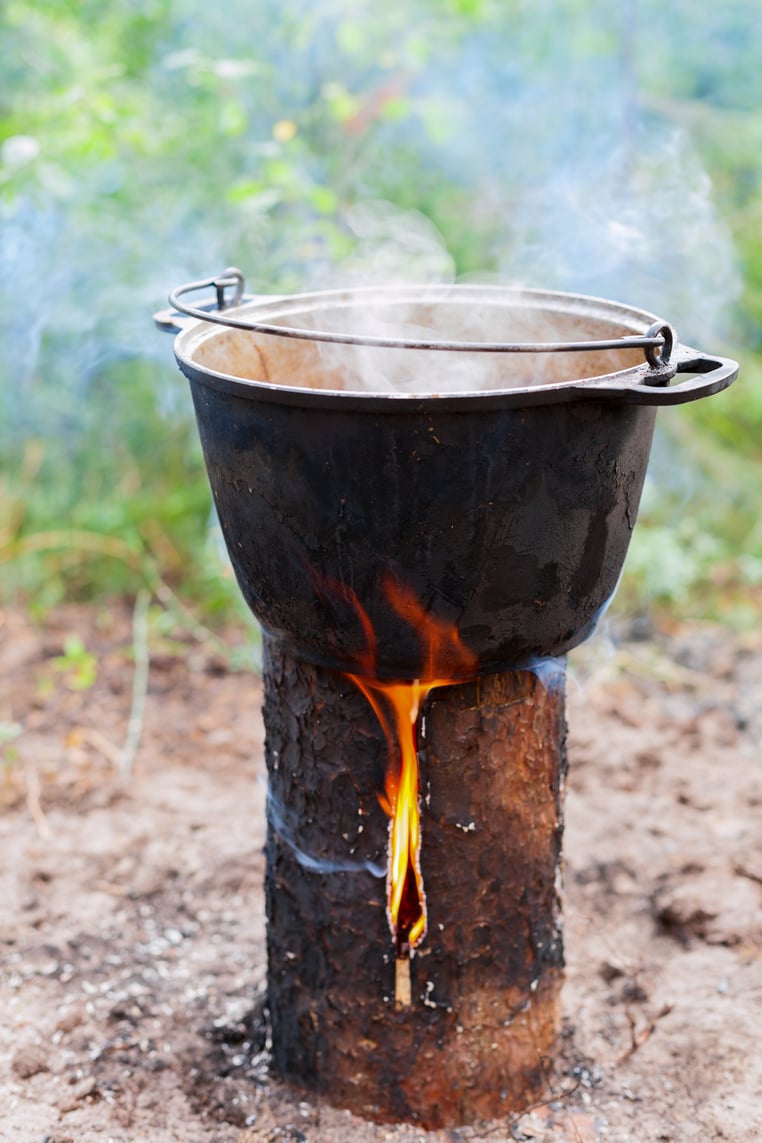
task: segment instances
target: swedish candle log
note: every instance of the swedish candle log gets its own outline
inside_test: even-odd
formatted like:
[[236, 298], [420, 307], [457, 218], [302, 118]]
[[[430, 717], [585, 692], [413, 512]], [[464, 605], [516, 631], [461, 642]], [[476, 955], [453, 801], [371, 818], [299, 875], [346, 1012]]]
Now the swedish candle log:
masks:
[[410, 1005], [395, 1003], [396, 960], [387, 911], [388, 819], [379, 801], [388, 760], [388, 744], [366, 697], [344, 676], [297, 660], [269, 638], [265, 650], [265, 728], [269, 778], [266, 895], [268, 930], [268, 1000], [272, 1023], [273, 1067], [279, 1075], [361, 1115], [383, 1121], [415, 1121], [430, 1129], [516, 1113], [544, 1094], [544, 1078], [558, 1028], [563, 963], [558, 886], [561, 855], [565, 736], [563, 671], [557, 671], [550, 682], [529, 671], [502, 673], [433, 691], [425, 704], [419, 750], [422, 840], [420, 861], [428, 914], [428, 932], [410, 961]]

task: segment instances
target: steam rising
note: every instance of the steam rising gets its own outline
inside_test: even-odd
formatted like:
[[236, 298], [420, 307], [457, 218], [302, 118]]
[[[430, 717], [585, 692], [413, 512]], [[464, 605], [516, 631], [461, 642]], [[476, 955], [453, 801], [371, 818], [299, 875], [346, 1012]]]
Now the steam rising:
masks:
[[685, 134], [675, 129], [649, 128], [644, 123], [638, 131], [636, 144], [628, 149], [612, 140], [612, 152], [599, 160], [585, 154], [585, 140], [580, 140], [580, 157], [519, 203], [514, 222], [515, 243], [500, 255], [501, 270], [518, 275], [528, 283], [611, 297], [650, 309], [675, 325], [684, 342], [701, 346], [707, 337], [717, 336], [728, 317], [729, 305], [739, 294], [740, 282], [729, 231], [716, 212], [710, 182]]
[[402, 209], [384, 201], [364, 201], [350, 207], [345, 214], [346, 224], [358, 240], [353, 253], [336, 268], [336, 286], [353, 285], [382, 285], [407, 281], [424, 284], [451, 282], [455, 280], [455, 265], [452, 255], [447, 251], [443, 238], [431, 221], [418, 211]]

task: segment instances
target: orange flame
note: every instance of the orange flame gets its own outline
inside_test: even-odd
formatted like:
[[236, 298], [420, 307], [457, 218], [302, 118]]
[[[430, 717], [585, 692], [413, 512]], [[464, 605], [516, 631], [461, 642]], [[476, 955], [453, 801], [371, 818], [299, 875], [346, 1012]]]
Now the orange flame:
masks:
[[461, 643], [456, 626], [430, 616], [409, 590], [388, 575], [384, 583], [384, 590], [394, 610], [419, 633], [425, 652], [425, 664], [422, 678], [409, 682], [385, 682], [374, 677], [376, 657], [375, 635], [369, 620], [356, 597], [354, 603], [368, 641], [366, 653], [358, 657], [358, 666], [369, 671], [367, 675], [347, 674], [367, 698], [378, 718], [388, 743], [389, 756], [384, 793], [379, 796], [380, 803], [391, 819], [389, 870], [387, 882], [388, 914], [398, 956], [408, 953], [420, 943], [426, 933], [427, 919], [426, 901], [420, 863], [421, 839], [417, 746], [417, 732], [421, 707], [432, 688], [449, 685], [474, 674], [477, 658]]

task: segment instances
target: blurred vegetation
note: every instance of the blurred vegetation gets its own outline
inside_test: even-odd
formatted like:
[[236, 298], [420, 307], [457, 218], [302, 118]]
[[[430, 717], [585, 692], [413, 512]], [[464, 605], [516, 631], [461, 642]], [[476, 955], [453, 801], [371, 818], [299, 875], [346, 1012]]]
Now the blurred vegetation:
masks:
[[[722, 397], [666, 414], [621, 596], [626, 609], [659, 605], [746, 622], [762, 598], [762, 526], [759, 522], [762, 413], [762, 26], [752, 0], [730, 0], [722, 6], [690, 3], [491, 0], [318, 0], [230, 0], [220, 8], [191, 0], [132, 0], [106, 9], [90, 0], [5, 0], [0, 18], [0, 597], [44, 609], [61, 600], [152, 592], [165, 604], [212, 621], [242, 610], [210, 520], [210, 499], [186, 387], [172, 363], [171, 341], [152, 329], [151, 317], [171, 286], [240, 264], [250, 290], [273, 293], [386, 276], [497, 274], [543, 285], [618, 296], [696, 328], [701, 348], [742, 357], [743, 380]], [[632, 232], [635, 200], [643, 207], [638, 239], [612, 268], [596, 205], [603, 186], [619, 233]], [[544, 253], [572, 229], [578, 244], [553, 267]], [[672, 197], [651, 214], [648, 201], [664, 186]], [[702, 308], [708, 298], [718, 322], [708, 329]], [[413, 218], [417, 258], [406, 247]], [[689, 176], [672, 158], [688, 154]], [[688, 204], [679, 230], [675, 204]]]

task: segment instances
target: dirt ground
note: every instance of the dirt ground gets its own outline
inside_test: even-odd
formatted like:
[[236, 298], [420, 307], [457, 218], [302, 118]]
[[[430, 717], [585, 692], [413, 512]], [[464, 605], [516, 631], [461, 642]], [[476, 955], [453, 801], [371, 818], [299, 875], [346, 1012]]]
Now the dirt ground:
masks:
[[211, 642], [154, 629], [148, 687], [131, 777], [119, 774], [133, 692], [131, 615], [118, 609], [67, 607], [36, 624], [21, 611], [0, 611], [0, 1036], [0, 1139], [5, 1143], [367, 1143], [547, 1141], [570, 1143], [717, 1140], [748, 1143], [762, 1135], [762, 640], [703, 626], [602, 636], [571, 658], [569, 683], [570, 765], [565, 844], [565, 937], [568, 962], [563, 1035], [544, 1103], [516, 1120], [429, 1134], [409, 1125], [374, 1125], [285, 1087], [267, 1075], [267, 1032], [262, 1009], [265, 974], [263, 898], [265, 798], [259, 680], [251, 671], [233, 671]]

